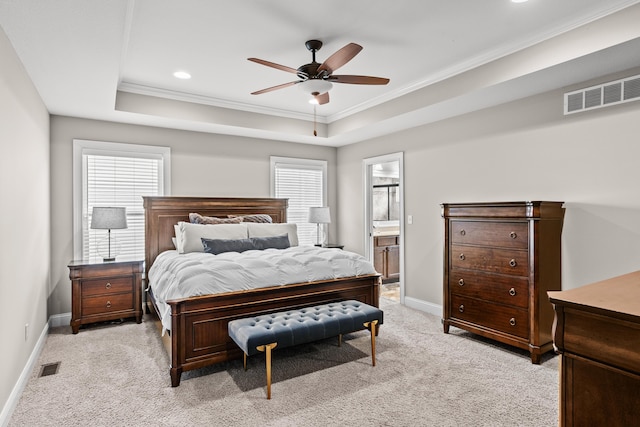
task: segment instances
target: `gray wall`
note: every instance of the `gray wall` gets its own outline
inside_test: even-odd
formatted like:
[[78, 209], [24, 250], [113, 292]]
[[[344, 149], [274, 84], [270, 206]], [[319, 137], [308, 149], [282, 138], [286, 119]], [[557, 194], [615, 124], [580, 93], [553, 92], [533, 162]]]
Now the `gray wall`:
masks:
[[[637, 164], [640, 157], [640, 101], [569, 116], [562, 116], [563, 91], [556, 91], [358, 144], [338, 149], [339, 213], [337, 219], [340, 239], [350, 249], [362, 252], [364, 239], [362, 217], [353, 213], [363, 212], [363, 184], [362, 159], [400, 151], [404, 152], [405, 215], [413, 215], [413, 225], [406, 225], [405, 251], [405, 289], [409, 305], [430, 304], [433, 310], [442, 304], [443, 250], [443, 223], [439, 203], [452, 202], [549, 200], [566, 202], [566, 212], [562, 242], [563, 289], [569, 289], [602, 279], [640, 269], [640, 169]], [[620, 74], [627, 76], [638, 74], [640, 69]], [[613, 80], [617, 75], [604, 77], [597, 82]]]
[[335, 169], [337, 152], [336, 148], [194, 132], [98, 121], [58, 116], [52, 116], [51, 120], [52, 254], [51, 261], [52, 293], [48, 302], [49, 316], [71, 312], [71, 296], [67, 265], [73, 256], [73, 243], [72, 148], [74, 139], [166, 146], [171, 147], [171, 195], [250, 197], [270, 197], [270, 156], [297, 157], [328, 161], [328, 174], [329, 206], [336, 209], [336, 188]]
[[[0, 331], [5, 349], [0, 352], [0, 408], [3, 412], [0, 422], [8, 410], [5, 406], [46, 325], [47, 319], [46, 303], [49, 292], [50, 225], [49, 208], [49, 114], [2, 29], [0, 29], [0, 198], [2, 205], [0, 216], [0, 235], [3, 241], [0, 247], [0, 299], [3, 308], [0, 312]], [[25, 338], [25, 324], [29, 324], [28, 333]]]

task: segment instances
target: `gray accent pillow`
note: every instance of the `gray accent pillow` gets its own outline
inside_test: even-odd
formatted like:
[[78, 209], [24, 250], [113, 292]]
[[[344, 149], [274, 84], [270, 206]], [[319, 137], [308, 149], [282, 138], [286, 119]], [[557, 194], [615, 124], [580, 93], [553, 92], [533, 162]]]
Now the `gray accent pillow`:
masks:
[[288, 235], [286, 234], [280, 236], [262, 237], [243, 239], [211, 239], [201, 238], [205, 253], [210, 253], [215, 255], [227, 252], [238, 252], [240, 253], [249, 250], [262, 250], [271, 248], [278, 249], [285, 249], [290, 247]]
[[254, 243], [254, 248], [258, 250], [262, 250], [271, 248], [278, 249], [285, 249], [290, 247], [290, 244], [288, 234], [282, 234], [284, 235], [265, 237], [252, 237], [248, 239]]
[[201, 238], [205, 253], [218, 254], [226, 252], [242, 252], [254, 249], [254, 243], [249, 239], [211, 239]]

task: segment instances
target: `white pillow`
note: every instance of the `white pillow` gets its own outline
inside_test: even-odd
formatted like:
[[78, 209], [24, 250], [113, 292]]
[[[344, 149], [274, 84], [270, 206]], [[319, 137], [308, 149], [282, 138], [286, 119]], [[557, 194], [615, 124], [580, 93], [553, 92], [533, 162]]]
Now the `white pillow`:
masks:
[[213, 239], [248, 239], [247, 224], [243, 223], [235, 224], [220, 224], [212, 225], [194, 224], [187, 222], [177, 222], [176, 231], [177, 249], [179, 253], [204, 252], [204, 247], [200, 238]]
[[270, 237], [282, 235], [286, 233], [288, 235], [290, 246], [298, 246], [297, 225], [294, 223], [245, 223], [248, 228], [248, 238], [257, 237]]

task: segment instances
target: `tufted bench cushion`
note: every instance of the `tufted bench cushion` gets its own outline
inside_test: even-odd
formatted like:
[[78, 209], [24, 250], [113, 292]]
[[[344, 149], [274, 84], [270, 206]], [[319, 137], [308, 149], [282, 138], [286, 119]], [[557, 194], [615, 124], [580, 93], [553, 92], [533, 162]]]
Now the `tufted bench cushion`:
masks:
[[246, 357], [263, 351], [267, 352], [267, 394], [270, 399], [270, 357], [271, 349], [277, 347], [282, 348], [311, 342], [331, 337], [337, 336], [369, 328], [371, 332], [372, 352], [372, 363], [375, 367], [375, 334], [378, 328], [383, 322], [383, 314], [382, 310], [355, 300], [338, 302], [319, 305], [230, 321], [228, 325], [229, 335], [233, 340], [244, 352], [244, 361], [246, 370]]

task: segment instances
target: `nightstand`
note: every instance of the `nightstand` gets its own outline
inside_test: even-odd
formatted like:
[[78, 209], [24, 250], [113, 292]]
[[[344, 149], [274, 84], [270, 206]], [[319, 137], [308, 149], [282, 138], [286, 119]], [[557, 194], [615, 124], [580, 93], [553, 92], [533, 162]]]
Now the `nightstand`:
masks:
[[124, 259], [113, 262], [104, 262], [100, 260], [75, 260], [70, 262], [68, 266], [72, 285], [72, 315], [70, 323], [73, 333], [77, 334], [81, 325], [97, 322], [135, 317], [137, 324], [142, 322], [142, 306], [141, 302], [142, 286], [142, 276], [144, 261], [138, 260], [128, 260]]

